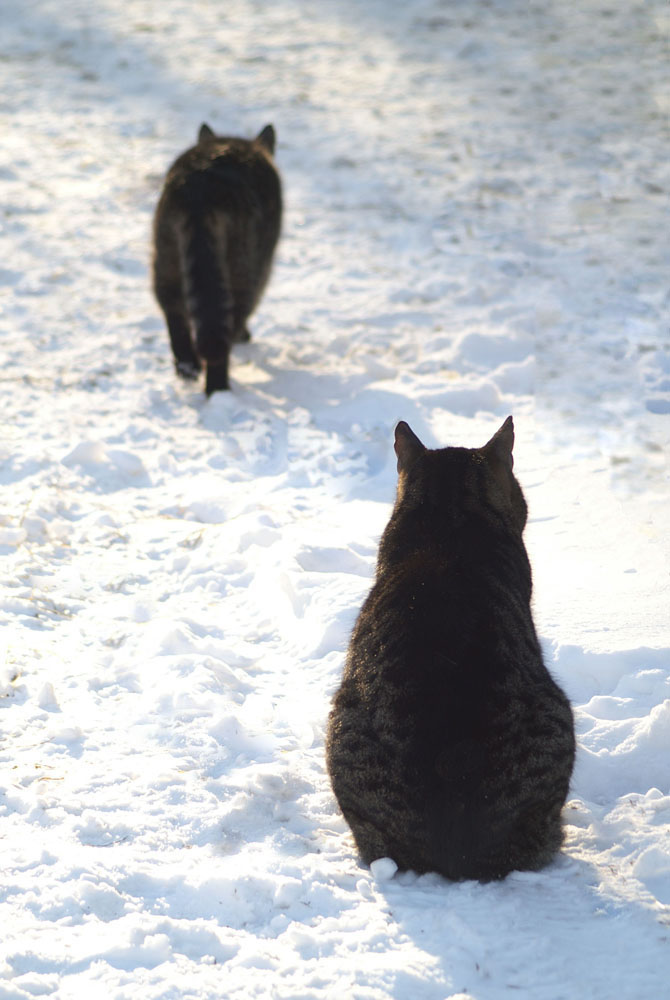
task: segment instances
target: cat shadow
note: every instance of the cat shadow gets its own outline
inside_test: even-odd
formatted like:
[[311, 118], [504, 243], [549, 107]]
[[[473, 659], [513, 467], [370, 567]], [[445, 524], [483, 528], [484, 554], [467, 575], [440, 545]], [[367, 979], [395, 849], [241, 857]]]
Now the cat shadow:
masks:
[[319, 474], [329, 487], [348, 498], [392, 502], [396, 460], [393, 450], [393, 429], [400, 419], [406, 420], [430, 441], [432, 435], [423, 408], [415, 401], [388, 387], [370, 386], [368, 377], [315, 372], [308, 369], [281, 367], [262, 357], [262, 349], [256, 349], [254, 359], [254, 375], [249, 379], [243, 363], [237, 371], [233, 365], [230, 391], [214, 393], [208, 400], [201, 391], [187, 389], [180, 394], [181, 403], [196, 413], [199, 424], [231, 445], [231, 438], [240, 435], [240, 452], [237, 460], [257, 475], [291, 474], [304, 468], [305, 454], [323, 446], [324, 455]]
[[[575, 981], [594, 983], [592, 956], [598, 954], [599, 967], [605, 981], [605, 951], [610, 959], [606, 974], [635, 950], [630, 938], [632, 927], [642, 940], [650, 934], [659, 917], [653, 900], [631, 899], [628, 886], [619, 894], [612, 888], [602, 867], [587, 859], [575, 857], [563, 850], [549, 867], [537, 872], [512, 872], [503, 881], [484, 883], [473, 881], [451, 882], [436, 874], [397, 873], [391, 880], [370, 885], [382, 906], [391, 912], [401, 934], [407, 936], [417, 949], [433, 956], [436, 980], [456, 983], [464, 992], [479, 995], [477, 987], [504, 974], [511, 990], [515, 974], [528, 982], [545, 978], [543, 954], [550, 947], [555, 957], [553, 968], [570, 967]], [[512, 940], [533, 941], [538, 963], [533, 971], [533, 953], [523, 957], [509, 945]], [[633, 921], [622, 920], [622, 906], [628, 911]]]

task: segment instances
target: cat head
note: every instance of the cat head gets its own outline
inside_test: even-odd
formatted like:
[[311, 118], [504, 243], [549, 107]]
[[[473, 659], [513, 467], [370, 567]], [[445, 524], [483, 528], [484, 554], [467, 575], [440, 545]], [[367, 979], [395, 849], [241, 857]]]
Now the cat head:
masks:
[[[272, 155], [274, 153], [276, 142], [276, 136], [274, 128], [272, 124], [267, 124], [261, 131], [253, 141], [260, 144], [264, 149]], [[209, 126], [204, 122], [200, 127], [198, 135], [198, 142], [201, 143], [215, 140], [219, 138]]]
[[518, 482], [513, 473], [514, 424], [511, 415], [483, 447], [474, 449], [451, 447], [433, 450], [427, 449], [405, 421], [401, 421], [395, 429], [395, 448], [399, 478], [397, 505], [431, 504], [438, 507], [458, 505], [463, 511], [480, 509], [502, 517], [522, 531], [527, 520], [527, 506]]

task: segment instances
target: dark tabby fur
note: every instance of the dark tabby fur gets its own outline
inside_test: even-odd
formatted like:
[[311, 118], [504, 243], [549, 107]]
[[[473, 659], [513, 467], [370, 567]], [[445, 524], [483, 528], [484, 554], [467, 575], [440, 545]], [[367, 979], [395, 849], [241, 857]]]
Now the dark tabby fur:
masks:
[[575, 750], [572, 712], [568, 700], [545, 668], [531, 615], [531, 571], [522, 536], [527, 516], [526, 502], [512, 470], [513, 422], [510, 416], [484, 448], [427, 450], [404, 421], [398, 424], [395, 439], [399, 476], [396, 504], [380, 543], [376, 580], [354, 627], [343, 677], [329, 719], [326, 753], [333, 789], [365, 864], [387, 855], [402, 869], [438, 872], [451, 879], [499, 879], [515, 869], [538, 869], [548, 863], [563, 841], [560, 815], [569, 787]]
[[154, 291], [166, 318], [177, 373], [186, 379], [195, 379], [206, 363], [206, 394], [228, 387], [228, 360], [232, 343], [249, 340], [246, 321], [258, 302], [270, 274], [272, 258], [279, 235], [282, 208], [280, 179], [272, 158], [275, 145], [274, 127], [268, 124], [254, 140], [216, 136], [205, 123], [200, 128], [198, 143], [180, 156], [169, 170], [154, 220]]

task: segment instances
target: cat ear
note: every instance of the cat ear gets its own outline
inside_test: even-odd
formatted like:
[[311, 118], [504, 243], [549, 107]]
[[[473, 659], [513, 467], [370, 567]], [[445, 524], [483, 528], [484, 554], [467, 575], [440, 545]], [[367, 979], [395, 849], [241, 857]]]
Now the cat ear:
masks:
[[483, 451], [487, 454], [492, 454], [511, 469], [513, 466], [513, 457], [512, 453], [515, 439], [513, 419], [510, 415], [491, 439], [484, 447]]
[[215, 138], [215, 134], [209, 126], [205, 123], [201, 124], [198, 136], [198, 142], [201, 142], [213, 139]]
[[406, 422], [400, 421], [396, 427], [395, 432], [395, 439], [394, 446], [398, 461], [397, 466], [398, 472], [406, 471], [421, 454], [426, 451], [425, 447]]
[[270, 154], [274, 154], [276, 141], [276, 136], [274, 128], [272, 124], [267, 124], [255, 139], [265, 147]]

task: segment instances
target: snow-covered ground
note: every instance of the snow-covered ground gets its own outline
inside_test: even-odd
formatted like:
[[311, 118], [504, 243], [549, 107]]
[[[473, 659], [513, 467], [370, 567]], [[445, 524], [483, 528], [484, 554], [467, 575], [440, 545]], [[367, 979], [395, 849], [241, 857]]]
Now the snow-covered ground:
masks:
[[[669, 7], [660, 0], [321, 0], [313, 5], [290, 0], [0, 0], [0, 389], [1, 395], [0, 634], [0, 999], [33, 998], [435, 1000], [464, 995], [480, 1000], [641, 1000], [665, 996], [670, 978], [670, 159]], [[323, 730], [354, 618], [368, 588], [395, 487], [393, 425], [404, 418], [429, 445], [482, 445], [510, 412], [516, 417], [516, 469], [531, 507], [526, 539], [534, 569], [536, 622], [552, 669], [574, 702], [579, 744], [563, 852], [549, 869], [485, 886], [362, 869], [330, 790], [323, 759]], [[231, 392], [210, 398], [174, 378], [167, 337], [148, 282], [150, 220], [164, 172], [205, 120], [221, 131], [249, 135], [274, 122], [287, 208], [273, 279], [252, 322], [253, 342], [234, 349]]]

